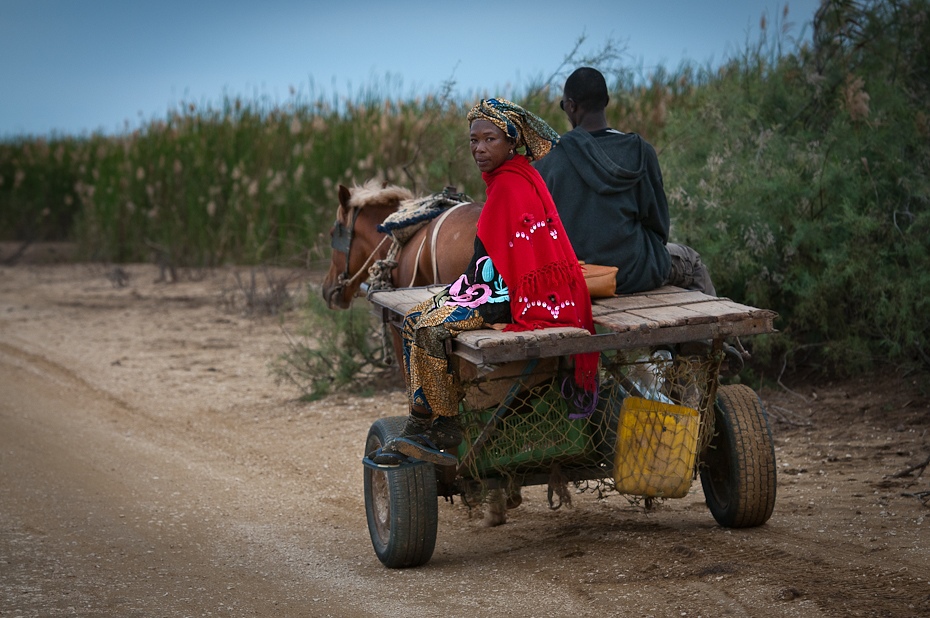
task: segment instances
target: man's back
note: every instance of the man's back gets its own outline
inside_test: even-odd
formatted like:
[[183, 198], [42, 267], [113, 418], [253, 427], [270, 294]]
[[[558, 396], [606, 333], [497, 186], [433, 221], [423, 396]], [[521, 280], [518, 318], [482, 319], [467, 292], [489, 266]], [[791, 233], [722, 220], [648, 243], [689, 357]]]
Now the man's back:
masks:
[[605, 129], [591, 133], [579, 127], [563, 135], [558, 145], [546, 156], [535, 164], [551, 192], [566, 231], [578, 257], [585, 262], [618, 266], [617, 292], [628, 293], [653, 289], [662, 285], [669, 274], [670, 258], [665, 246], [669, 230], [669, 214], [657, 157], [653, 148], [638, 135]]

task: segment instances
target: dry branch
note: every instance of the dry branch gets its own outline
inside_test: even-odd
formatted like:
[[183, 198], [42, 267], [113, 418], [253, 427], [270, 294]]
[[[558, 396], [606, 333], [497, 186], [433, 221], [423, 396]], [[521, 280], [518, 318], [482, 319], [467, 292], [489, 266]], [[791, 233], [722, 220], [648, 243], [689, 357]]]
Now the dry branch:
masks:
[[930, 463], [930, 454], [927, 458], [920, 463], [916, 464], [898, 472], [890, 476], [890, 478], [901, 478], [906, 476], [910, 476], [911, 473], [919, 470], [917, 477], [919, 478]]
[[793, 418], [788, 418], [791, 416], [797, 417], [797, 414], [790, 410], [789, 409], [774, 405], [766, 405], [767, 409], [775, 418], [777, 422], [783, 423], [788, 425], [797, 427], [806, 426], [810, 426], [813, 424], [809, 421], [794, 420]]
[[930, 491], [921, 491], [923, 492], [904, 493], [900, 494], [905, 497], [912, 497], [916, 498], [921, 501], [924, 506], [930, 506]]

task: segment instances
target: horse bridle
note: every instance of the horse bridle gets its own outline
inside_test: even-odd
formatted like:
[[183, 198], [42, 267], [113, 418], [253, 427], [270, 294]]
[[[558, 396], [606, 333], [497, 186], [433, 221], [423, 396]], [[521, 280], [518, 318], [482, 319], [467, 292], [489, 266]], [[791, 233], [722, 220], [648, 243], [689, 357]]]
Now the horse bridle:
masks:
[[375, 248], [360, 268], [354, 275], [350, 276], [350, 254], [356, 220], [360, 212], [361, 208], [352, 208], [348, 226], [342, 223], [337, 216], [334, 222], [331, 243], [331, 249], [345, 253], [345, 267], [343, 272], [338, 276], [334, 286], [334, 293], [341, 293], [367, 270], [380, 248], [391, 236], [386, 236]]
[[[346, 226], [337, 217], [334, 223], [331, 243], [331, 247], [335, 250], [345, 253], [347, 257], [351, 248], [351, 244], [353, 237], [356, 220], [360, 211], [358, 208], [352, 208], [350, 225]], [[348, 260], [347, 258], [346, 270], [344, 274], [348, 276]]]

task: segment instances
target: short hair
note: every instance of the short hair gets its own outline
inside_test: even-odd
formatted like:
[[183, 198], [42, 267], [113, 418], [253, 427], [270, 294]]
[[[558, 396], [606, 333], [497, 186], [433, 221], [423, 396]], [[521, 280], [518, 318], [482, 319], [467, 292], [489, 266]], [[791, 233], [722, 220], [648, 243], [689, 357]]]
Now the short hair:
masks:
[[567, 79], [564, 86], [565, 96], [573, 100], [582, 107], [588, 110], [600, 110], [606, 108], [609, 101], [609, 96], [606, 81], [602, 73], [596, 69], [589, 67], [582, 67], [575, 70]]

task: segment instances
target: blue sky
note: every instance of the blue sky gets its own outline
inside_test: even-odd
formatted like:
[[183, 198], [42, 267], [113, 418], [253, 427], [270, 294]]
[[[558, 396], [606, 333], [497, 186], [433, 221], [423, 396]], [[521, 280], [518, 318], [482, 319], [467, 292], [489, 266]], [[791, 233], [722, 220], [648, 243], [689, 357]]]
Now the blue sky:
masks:
[[582, 34], [586, 37], [585, 51], [594, 51], [610, 39], [624, 47], [628, 66], [676, 68], [682, 60], [714, 65], [758, 40], [760, 16], [767, 15], [769, 36], [787, 3], [792, 36], [810, 35], [810, 23], [820, 0], [670, 0], [506, 1], [474, 3], [402, 0], [243, 1], [239, 0], [0, 0], [0, 139], [24, 135], [114, 133], [163, 117], [182, 102], [219, 105], [226, 96], [287, 102], [292, 88], [303, 98], [350, 96], [373, 84], [393, 97], [439, 92], [442, 83], [454, 79], [456, 96], [509, 95], [554, 72]]

